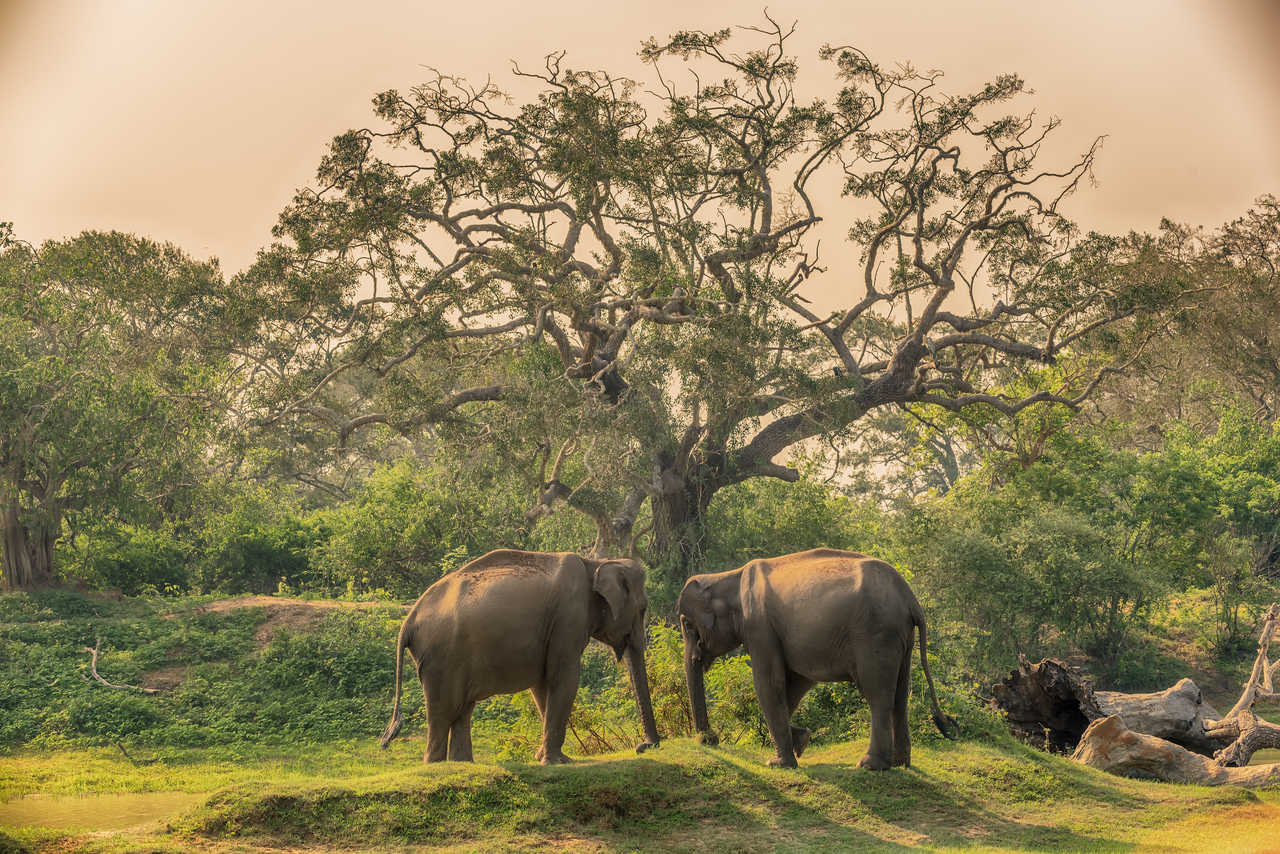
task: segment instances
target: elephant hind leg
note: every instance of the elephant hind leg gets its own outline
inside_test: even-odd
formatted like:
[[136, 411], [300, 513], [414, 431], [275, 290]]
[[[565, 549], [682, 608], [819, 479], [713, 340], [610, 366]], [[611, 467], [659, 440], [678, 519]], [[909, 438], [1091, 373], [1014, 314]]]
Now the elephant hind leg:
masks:
[[[789, 714], [793, 716], [803, 697], [815, 684], [812, 680], [790, 671], [787, 675], [787, 703]], [[798, 759], [802, 754], [810, 741], [811, 735], [810, 731], [806, 728], [790, 726], [794, 754]]]
[[424, 756], [424, 761], [429, 763], [445, 761], [448, 757], [448, 747], [450, 731], [452, 726], [452, 716], [446, 711], [438, 709], [440, 703], [434, 706], [429, 703], [427, 710], [428, 723], [427, 746]]
[[[546, 715], [546, 691], [545, 686], [539, 684], [534, 686], [529, 689], [539, 718], [545, 729]], [[540, 742], [535, 754], [535, 761], [541, 762], [545, 754], [543, 744]]]
[[878, 651], [866, 650], [858, 662], [857, 680], [871, 711], [870, 743], [867, 754], [858, 762], [859, 766], [875, 770], [884, 770], [892, 767], [894, 756], [894, 722], [895, 702], [903, 654], [896, 650], [888, 652], [885, 645], [881, 644]]
[[440, 696], [439, 674], [428, 672], [419, 658], [418, 675], [423, 693], [428, 722], [427, 735], [427, 745], [423, 758], [423, 762], [439, 762], [446, 760], [450, 727], [452, 722], [452, 716], [447, 714]]
[[910, 766], [911, 754], [908, 714], [911, 678], [912, 648], [909, 642], [900, 666], [894, 698], [893, 715], [893, 766]]
[[453, 722], [450, 729], [448, 752], [448, 761], [469, 762], [474, 761], [471, 734], [471, 718], [476, 703], [468, 703], [462, 712]]

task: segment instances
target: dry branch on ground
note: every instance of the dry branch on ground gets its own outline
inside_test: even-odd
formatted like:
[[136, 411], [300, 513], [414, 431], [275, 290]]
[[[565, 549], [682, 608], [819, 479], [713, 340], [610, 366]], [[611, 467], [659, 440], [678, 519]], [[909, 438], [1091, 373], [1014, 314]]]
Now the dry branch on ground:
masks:
[[[90, 664], [90, 673], [94, 681], [107, 687], [118, 690], [133, 690], [148, 694], [155, 694], [160, 693], [158, 689], [122, 684], [112, 683], [100, 675], [97, 670], [97, 665], [100, 643], [100, 637], [93, 648], [85, 647], [81, 650], [91, 655]], [[84, 679], [89, 682], [88, 678], [81, 674]]]
[[1121, 775], [1209, 785], [1229, 784], [1255, 786], [1280, 782], [1280, 763], [1246, 767], [1256, 750], [1280, 747], [1280, 727], [1262, 719], [1253, 711], [1257, 701], [1277, 698], [1274, 686], [1280, 663], [1268, 660], [1269, 645], [1280, 621], [1279, 602], [1267, 611], [1259, 637], [1259, 648], [1253, 670], [1235, 706], [1223, 717], [1207, 704], [1195, 683], [1186, 677], [1165, 691], [1146, 694], [1095, 692], [1076, 669], [1051, 658], [1034, 665], [1021, 655], [1019, 667], [993, 689], [993, 704], [1004, 712], [1014, 733], [1033, 744], [1061, 753], [1074, 748], [1073, 758], [1087, 765]]

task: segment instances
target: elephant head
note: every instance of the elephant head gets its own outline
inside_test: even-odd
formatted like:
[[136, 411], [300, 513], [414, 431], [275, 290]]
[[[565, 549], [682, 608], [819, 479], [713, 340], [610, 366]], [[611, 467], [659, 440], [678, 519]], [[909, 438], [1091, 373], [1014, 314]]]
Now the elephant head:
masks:
[[677, 607], [684, 643], [684, 667], [699, 740], [704, 743], [715, 744], [718, 740], [709, 723], [703, 674], [718, 657], [741, 645], [741, 606], [738, 592], [739, 576], [737, 571], [712, 575], [695, 575], [686, 582], [678, 600]]
[[659, 743], [652, 708], [644, 656], [647, 638], [646, 622], [647, 598], [645, 591], [645, 571], [637, 562], [626, 559], [587, 561], [594, 574], [592, 589], [597, 600], [597, 618], [593, 624], [592, 637], [609, 646], [620, 661], [625, 656], [643, 727], [646, 741], [636, 749], [640, 752]]

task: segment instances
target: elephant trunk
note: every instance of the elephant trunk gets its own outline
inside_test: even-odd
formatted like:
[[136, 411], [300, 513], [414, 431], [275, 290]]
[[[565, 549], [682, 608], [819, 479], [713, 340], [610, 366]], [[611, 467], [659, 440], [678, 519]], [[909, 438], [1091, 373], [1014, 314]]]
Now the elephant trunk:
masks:
[[626, 649], [626, 655], [629, 673], [644, 731], [645, 743], [638, 747], [636, 751], [641, 752], [649, 747], [656, 747], [660, 741], [654, 718], [643, 650], [644, 636], [642, 632], [638, 638], [633, 635]]
[[702, 661], [695, 656], [697, 645], [696, 639], [690, 637], [686, 634], [684, 649], [684, 667], [693, 713], [695, 729], [701, 742], [715, 744], [717, 739], [711, 729], [707, 713], [704, 680], [704, 669]]

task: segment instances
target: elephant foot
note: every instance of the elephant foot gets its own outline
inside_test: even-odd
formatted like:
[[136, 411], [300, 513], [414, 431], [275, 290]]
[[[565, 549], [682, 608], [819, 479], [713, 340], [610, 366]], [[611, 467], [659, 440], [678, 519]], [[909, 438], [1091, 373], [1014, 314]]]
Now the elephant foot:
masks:
[[793, 746], [793, 750], [796, 757], [800, 757], [810, 742], [811, 738], [810, 730], [806, 728], [793, 728], [792, 732]]
[[904, 753], [896, 753], [892, 763], [894, 767], [910, 767], [911, 762], [910, 757], [910, 752]]
[[660, 745], [655, 742], [647, 742], [647, 741], [637, 745], [635, 749], [637, 754], [642, 754], [648, 750], [656, 748]]
[[538, 759], [541, 765], [565, 764], [570, 764], [573, 760], [562, 753], [555, 753], [553, 754], [545, 754]]
[[712, 730], [707, 730], [697, 733], [696, 740], [698, 744], [716, 747], [719, 743], [718, 735]]
[[776, 756], [767, 761], [767, 766], [777, 768], [797, 768], [797, 762], [794, 755], [789, 757]]
[[891, 763], [882, 757], [873, 756], [870, 752], [861, 758], [858, 763], [858, 767], [865, 768], [872, 770], [886, 770], [891, 767]]

